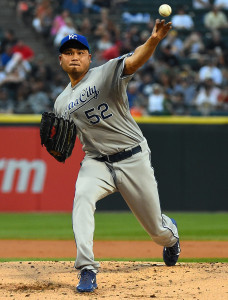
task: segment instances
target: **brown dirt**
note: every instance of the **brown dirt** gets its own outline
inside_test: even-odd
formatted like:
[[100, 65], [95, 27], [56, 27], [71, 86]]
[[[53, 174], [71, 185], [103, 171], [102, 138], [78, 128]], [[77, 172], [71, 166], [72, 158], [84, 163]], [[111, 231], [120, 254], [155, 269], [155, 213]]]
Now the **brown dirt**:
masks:
[[[122, 262], [106, 261], [101, 262], [101, 269], [97, 276], [98, 288], [94, 293], [78, 294], [75, 289], [78, 280], [73, 261], [34, 261], [4, 262], [0, 263], [0, 299], [4, 300], [9, 298], [16, 300], [24, 299], [39, 300], [64, 300], [83, 299], [93, 300], [108, 299], [112, 300], [121, 299], [175, 299], [191, 300], [198, 299], [213, 300], [228, 299], [228, 263], [179, 263], [174, 267], [166, 267], [164, 263], [154, 262], [153, 257], [161, 258], [162, 248], [151, 241], [94, 241], [95, 258], [151, 258], [151, 262], [136, 262], [132, 261]], [[76, 254], [74, 241], [7, 241], [1, 240], [0, 258], [22, 258], [26, 257], [35, 258], [55, 258], [74, 257]], [[211, 258], [228, 257], [228, 242], [194, 242], [184, 241], [180, 244], [182, 249], [181, 257], [206, 257]]]
[[227, 299], [228, 293], [228, 265], [225, 263], [179, 263], [174, 267], [166, 267], [163, 263], [149, 262], [101, 262], [101, 271], [97, 274], [98, 288], [94, 293], [78, 294], [75, 290], [75, 286], [78, 281], [76, 272], [73, 268], [73, 261], [69, 262], [42, 262], [35, 261], [31, 262], [5, 262], [0, 264], [0, 299], [3, 300], [10, 298], [16, 300], [24, 299], [39, 300], [43, 299], [52, 300], [67, 300], [80, 299], [84, 300], [117, 299], [157, 299], [162, 300], [173, 299], [194, 300], [192, 299], [218, 300]]

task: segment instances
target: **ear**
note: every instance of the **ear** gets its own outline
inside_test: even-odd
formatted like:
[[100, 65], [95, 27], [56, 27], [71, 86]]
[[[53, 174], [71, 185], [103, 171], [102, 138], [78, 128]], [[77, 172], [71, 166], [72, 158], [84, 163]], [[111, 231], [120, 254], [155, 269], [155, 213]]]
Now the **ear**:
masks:
[[59, 62], [61, 66], [62, 63], [62, 57], [60, 53], [59, 58]]

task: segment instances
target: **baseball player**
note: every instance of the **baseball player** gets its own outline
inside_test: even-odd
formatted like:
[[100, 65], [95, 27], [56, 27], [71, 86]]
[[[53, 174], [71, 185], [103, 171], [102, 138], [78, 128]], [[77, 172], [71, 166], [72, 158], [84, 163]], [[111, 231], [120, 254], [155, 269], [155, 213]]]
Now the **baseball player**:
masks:
[[73, 228], [77, 249], [77, 255], [74, 267], [80, 271], [79, 275], [80, 280], [77, 288], [77, 292], [91, 292], [97, 288], [96, 277], [100, 264], [94, 260], [93, 247], [93, 236], [95, 228], [94, 219], [94, 214], [96, 207], [96, 202], [109, 194], [119, 191], [133, 213], [154, 241], [163, 247], [163, 258], [167, 266], [175, 265], [180, 254], [179, 239], [176, 222], [165, 215], [161, 213], [157, 184], [150, 159], [150, 150], [146, 140], [137, 124], [130, 114], [126, 91], [127, 85], [135, 73], [153, 54], [158, 44], [167, 34], [171, 28], [171, 22], [166, 22], [158, 19], [148, 40], [132, 53], [113, 59], [98, 67], [90, 69], [91, 55], [87, 39], [83, 36], [76, 34], [66, 36], [61, 42], [59, 59], [61, 67], [69, 76], [70, 82], [63, 92], [59, 95], [55, 102], [54, 111], [57, 115], [73, 120], [76, 125], [78, 138], [82, 144], [85, 155], [77, 178], [72, 216]]

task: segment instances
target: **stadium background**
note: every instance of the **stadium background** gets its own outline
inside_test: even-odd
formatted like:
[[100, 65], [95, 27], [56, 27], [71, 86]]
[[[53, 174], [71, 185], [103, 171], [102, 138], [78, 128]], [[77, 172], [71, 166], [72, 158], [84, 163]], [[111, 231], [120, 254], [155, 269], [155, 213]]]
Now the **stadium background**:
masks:
[[[129, 210], [118, 193], [98, 202], [95, 217], [94, 253], [102, 266], [99, 276], [99, 288], [94, 297], [106, 299], [118, 299], [121, 291], [121, 298], [131, 299], [137, 297], [147, 299], [155, 298], [164, 299], [225, 299], [227, 292], [228, 229], [227, 218], [227, 161], [228, 93], [227, 89], [228, 27], [212, 30], [204, 26], [204, 16], [213, 8], [195, 9], [193, 5], [197, 0], [175, 1], [165, 0], [173, 9], [172, 18], [183, 4], [187, 15], [192, 17], [195, 25], [190, 30], [174, 28], [164, 44], [160, 44], [154, 56], [135, 76], [128, 88], [129, 103], [132, 113], [149, 142], [152, 152], [152, 161], [158, 183], [162, 209], [178, 222], [182, 250], [178, 265], [173, 268], [166, 268], [162, 261], [162, 248], [153, 242]], [[0, 276], [0, 298], [31, 299], [77, 299], [75, 292], [76, 276], [73, 267], [76, 251], [71, 222], [71, 213], [75, 182], [83, 154], [78, 139], [72, 155], [64, 164], [57, 163], [40, 144], [39, 123], [43, 111], [52, 109], [55, 98], [68, 82], [68, 78], [59, 68], [57, 47], [53, 25], [55, 19], [63, 21], [60, 16], [66, 7], [73, 9], [70, 13], [64, 13], [66, 23], [79, 33], [86, 35], [90, 42], [93, 55], [93, 66], [103, 63], [108, 59], [131, 51], [147, 38], [158, 15], [160, 0], [144, 0], [82, 1], [92, 6], [82, 9], [78, 0], [28, 0], [24, 1], [1, 0], [0, 21], [0, 215]], [[211, 62], [220, 76], [205, 75], [202, 79], [199, 71], [204, 67], [211, 67]], [[228, 16], [228, 9], [223, 9], [222, 13]], [[207, 96], [207, 100], [202, 102], [202, 94]], [[24, 54], [22, 61], [18, 51]], [[11, 53], [11, 46], [16, 46]]]
[[[78, 143], [73, 156], [63, 167], [56, 164], [39, 145], [39, 127], [40, 115], [43, 111], [52, 109], [55, 98], [65, 86], [68, 80], [59, 67], [58, 60], [58, 31], [54, 24], [61, 15], [68, 27], [87, 36], [93, 53], [93, 66], [99, 65], [109, 59], [133, 50], [147, 38], [158, 14], [158, 8], [162, 1], [71, 1], [12, 1], [2, 1], [0, 32], [1, 49], [0, 116], [0, 128], [1, 140], [4, 144], [0, 151], [0, 192], [1, 198], [0, 207], [1, 211], [56, 211], [71, 211], [74, 190], [74, 184], [83, 154]], [[148, 141], [152, 151], [152, 161], [159, 186], [162, 207], [166, 210], [215, 211], [227, 210], [227, 138], [227, 75], [228, 23], [215, 30], [207, 27], [204, 22], [205, 15], [212, 10], [212, 6], [206, 8], [196, 9], [192, 0], [185, 1], [184, 6], [181, 1], [166, 1], [173, 9], [172, 15], [167, 20], [178, 14], [181, 6], [192, 19], [194, 24], [191, 29], [173, 27], [171, 36], [167, 38], [164, 44], [160, 44], [153, 58], [135, 75], [128, 88], [129, 102], [132, 112]], [[216, 66], [222, 74], [222, 81], [218, 83], [213, 79], [211, 90], [215, 89], [219, 90], [215, 103], [198, 104], [195, 100], [203, 88], [208, 78], [200, 78], [200, 69], [208, 64], [208, 58], [216, 61]], [[124, 210], [128, 209], [120, 195], [114, 194], [107, 200], [99, 201], [97, 210]], [[163, 102], [159, 109], [151, 110], [149, 104], [157, 86], [162, 88]], [[28, 58], [21, 60], [26, 62], [22, 72], [20, 64], [14, 56], [18, 52], [20, 42], [29, 48], [25, 51]], [[193, 33], [197, 33], [199, 38], [190, 49], [186, 48], [186, 41]], [[168, 55], [166, 45], [177, 46], [179, 41], [185, 51], [176, 51], [174, 46]], [[216, 47], [212, 47], [214, 40], [213, 35], [215, 31], [221, 36]], [[53, 176], [57, 183], [65, 182], [65, 188], [60, 184], [54, 185]], [[14, 67], [7, 65], [7, 59], [14, 62]], [[221, 12], [228, 16], [228, 8], [223, 8]], [[8, 52], [9, 48], [16, 46], [15, 50]], [[73, 163], [76, 168], [69, 168]], [[36, 189], [35, 184], [42, 185]], [[216, 0], [207, 2], [213, 4]]]

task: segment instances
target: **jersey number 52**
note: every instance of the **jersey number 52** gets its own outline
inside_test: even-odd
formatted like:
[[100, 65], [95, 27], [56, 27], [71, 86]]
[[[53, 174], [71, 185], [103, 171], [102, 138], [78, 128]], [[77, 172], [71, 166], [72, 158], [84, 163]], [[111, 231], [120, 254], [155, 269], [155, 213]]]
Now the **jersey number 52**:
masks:
[[113, 114], [108, 112], [109, 107], [107, 103], [101, 103], [97, 108], [98, 111], [97, 112], [95, 108], [88, 109], [90, 110], [85, 111], [85, 114], [87, 118], [91, 124], [95, 124], [99, 122], [100, 122], [101, 119], [105, 120], [106, 119], [112, 116], [113, 116]]

